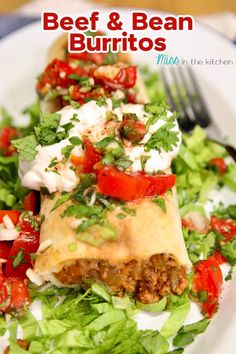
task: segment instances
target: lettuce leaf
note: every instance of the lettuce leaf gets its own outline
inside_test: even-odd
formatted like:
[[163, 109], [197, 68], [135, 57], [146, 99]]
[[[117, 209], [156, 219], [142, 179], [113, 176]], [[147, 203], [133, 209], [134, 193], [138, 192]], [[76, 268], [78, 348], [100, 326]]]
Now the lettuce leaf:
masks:
[[168, 338], [177, 333], [185, 321], [190, 310], [190, 303], [188, 302], [174, 309], [173, 310], [161, 329], [160, 333], [164, 338]]
[[164, 310], [166, 306], [167, 302], [167, 297], [163, 297], [159, 302], [148, 304], [143, 304], [137, 301], [136, 300], [136, 304], [137, 308], [143, 311], [154, 313], [160, 312]]

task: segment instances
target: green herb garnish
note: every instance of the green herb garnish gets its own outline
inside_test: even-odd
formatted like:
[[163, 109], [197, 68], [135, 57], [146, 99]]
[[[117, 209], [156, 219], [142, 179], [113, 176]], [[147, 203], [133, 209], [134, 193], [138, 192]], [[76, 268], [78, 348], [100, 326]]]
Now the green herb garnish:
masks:
[[14, 268], [15, 268], [21, 264], [25, 263], [24, 255], [23, 251], [25, 250], [22, 248], [20, 248], [17, 254], [18, 255], [13, 256], [13, 260], [12, 264]]

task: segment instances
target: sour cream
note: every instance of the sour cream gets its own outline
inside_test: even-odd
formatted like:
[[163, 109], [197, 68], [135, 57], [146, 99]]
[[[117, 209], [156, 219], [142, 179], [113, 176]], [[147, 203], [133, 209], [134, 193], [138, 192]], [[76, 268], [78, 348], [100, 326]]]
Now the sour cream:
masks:
[[[159, 151], [152, 149], [150, 151], [146, 152], [143, 144], [147, 143], [153, 134], [159, 130], [167, 121], [159, 118], [156, 123], [150, 125], [148, 131], [138, 146], [125, 147], [125, 153], [133, 163], [132, 162], [131, 168], [132, 172], [137, 172], [142, 170], [142, 165], [141, 158], [145, 158], [144, 171], [148, 173], [153, 173], [159, 171], [164, 171], [168, 170], [170, 166], [173, 159], [178, 155], [181, 143], [181, 133], [176, 119], [174, 123], [174, 127], [171, 131], [176, 131], [178, 134], [178, 141], [176, 145], [177, 146], [173, 146], [173, 150], [167, 152], [162, 149]], [[143, 105], [139, 104], [121, 104], [119, 108], [115, 109], [114, 112], [122, 120], [123, 113], [135, 113], [140, 120], [141, 120], [145, 125], [150, 117], [149, 113], [145, 112]], [[166, 118], [170, 118], [173, 114], [169, 111]]]
[[[68, 192], [74, 189], [78, 183], [78, 178], [71, 162], [69, 161], [61, 163], [63, 159], [62, 149], [71, 144], [69, 140], [72, 137], [79, 137], [81, 140], [85, 134], [93, 142], [98, 142], [107, 136], [105, 125], [107, 121], [107, 113], [112, 112], [117, 115], [119, 121], [122, 121], [123, 113], [134, 113], [145, 125], [150, 117], [149, 113], [145, 112], [143, 104], [121, 104], [119, 107], [112, 110], [112, 103], [111, 99], [107, 99], [106, 104], [99, 106], [96, 101], [91, 101], [78, 108], [74, 108], [70, 106], [65, 107], [58, 112], [61, 116], [58, 132], [62, 130], [62, 126], [69, 123], [73, 123], [73, 127], [69, 130], [69, 137], [56, 144], [45, 146], [38, 145], [36, 148], [37, 154], [32, 162], [20, 161], [19, 168], [19, 173], [23, 186], [31, 189], [38, 190], [43, 187], [46, 187], [50, 193], [66, 191]], [[133, 162], [129, 169], [132, 172], [142, 171], [144, 166], [145, 172], [149, 172], [166, 171], [170, 166], [172, 161], [178, 154], [181, 142], [181, 133], [176, 120], [173, 130], [177, 132], [179, 140], [176, 146], [174, 146], [172, 151], [167, 152], [162, 149], [159, 151], [153, 149], [146, 153], [144, 144], [150, 139], [151, 135], [160, 129], [162, 125], [167, 122], [162, 119], [158, 119], [158, 121], [150, 126], [146, 134], [139, 145], [134, 146], [124, 147], [126, 156]], [[77, 156], [83, 156], [84, 152], [81, 146], [76, 146], [71, 152]], [[50, 167], [53, 161], [57, 161], [57, 165]], [[168, 117], [172, 116], [172, 112], [168, 112]]]

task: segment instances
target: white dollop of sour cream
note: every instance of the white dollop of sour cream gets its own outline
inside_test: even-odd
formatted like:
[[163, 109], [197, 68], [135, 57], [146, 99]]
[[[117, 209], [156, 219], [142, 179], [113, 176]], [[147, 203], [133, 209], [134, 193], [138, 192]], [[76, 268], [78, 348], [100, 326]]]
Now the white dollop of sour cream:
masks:
[[[145, 147], [142, 145], [133, 146], [125, 148], [125, 153], [133, 163], [132, 162], [131, 168], [132, 172], [142, 171], [142, 167], [141, 156], [146, 157], [146, 161], [144, 165], [144, 171], [148, 173], [153, 173], [159, 171], [164, 171], [168, 170], [170, 166], [172, 161], [178, 154], [182, 140], [181, 133], [179, 129], [178, 123], [175, 119], [174, 123], [174, 127], [172, 131], [177, 131], [179, 140], [175, 147], [173, 145], [173, 150], [168, 152], [162, 149], [160, 151], [153, 149], [147, 152], [145, 151]], [[114, 112], [122, 120], [122, 113], [135, 113], [140, 120], [145, 124], [146, 124], [150, 114], [145, 112], [144, 105], [140, 104], [121, 104], [119, 108], [115, 109]], [[160, 129], [167, 121], [163, 119], [158, 119], [154, 124], [150, 125], [148, 131], [145, 135], [140, 144], [144, 144], [148, 142], [152, 135]], [[169, 111], [166, 117], [170, 118], [173, 114]]]
[[[62, 126], [69, 123], [73, 123], [73, 127], [69, 130], [69, 137], [53, 145], [44, 146], [38, 145], [36, 148], [37, 154], [32, 162], [20, 161], [19, 168], [19, 173], [23, 186], [39, 191], [41, 187], [46, 187], [50, 193], [66, 191], [68, 192], [74, 189], [79, 182], [72, 164], [69, 160], [60, 164], [63, 158], [62, 149], [71, 144], [69, 140], [72, 137], [77, 137], [81, 139], [85, 134], [93, 142], [98, 142], [107, 136], [107, 132], [104, 128], [107, 121], [107, 112], [112, 112], [116, 114], [120, 122], [124, 113], [135, 113], [139, 119], [145, 124], [151, 115], [146, 112], [143, 105], [139, 104], [123, 104], [122, 102], [118, 108], [112, 109], [112, 103], [111, 99], [107, 99], [104, 105], [98, 105], [96, 101], [91, 101], [78, 108], [74, 108], [70, 106], [65, 107], [58, 112], [61, 116], [58, 131], [62, 130]], [[158, 121], [150, 126], [147, 132], [139, 145], [124, 147], [126, 156], [133, 162], [129, 169], [133, 172], [142, 171], [144, 166], [145, 172], [149, 172], [166, 171], [170, 166], [172, 161], [178, 154], [181, 142], [181, 133], [176, 120], [173, 130], [177, 132], [179, 140], [175, 147], [173, 145], [173, 150], [167, 152], [162, 149], [159, 151], [153, 149], [147, 152], [144, 145], [150, 138], [166, 121], [162, 119], [158, 119]], [[81, 146], [75, 146], [72, 153], [77, 156], [83, 156], [84, 152]], [[49, 168], [52, 161], [58, 161], [56, 167]], [[142, 167], [141, 159], [145, 156], [145, 161]], [[172, 117], [172, 113], [168, 112], [168, 117]]]

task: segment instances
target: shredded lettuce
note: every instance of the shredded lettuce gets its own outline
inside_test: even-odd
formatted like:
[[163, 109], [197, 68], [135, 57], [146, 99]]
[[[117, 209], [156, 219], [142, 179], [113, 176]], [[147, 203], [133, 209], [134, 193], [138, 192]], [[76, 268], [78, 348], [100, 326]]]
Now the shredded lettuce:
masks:
[[190, 333], [196, 335], [197, 335], [204, 332], [208, 326], [210, 322], [211, 321], [207, 319], [203, 319], [197, 322], [186, 325], [180, 328], [179, 333], [185, 333], [183, 334]]
[[141, 342], [142, 345], [145, 349], [147, 353], [156, 354], [166, 354], [168, 350], [169, 346], [169, 345], [166, 339], [157, 331], [155, 332], [151, 331], [147, 331], [145, 336], [142, 337]]
[[143, 311], [156, 313], [159, 312], [163, 311], [165, 309], [167, 302], [167, 297], [163, 297], [159, 302], [148, 304], [143, 304], [139, 302], [136, 302], [136, 304], [137, 308]]
[[213, 232], [208, 232], [207, 234], [199, 233], [196, 231], [190, 231], [184, 228], [183, 230], [183, 234], [188, 253], [190, 260], [194, 263], [198, 262], [199, 260], [208, 258], [213, 252], [215, 249], [217, 245], [217, 235]]
[[0, 318], [0, 336], [4, 336], [4, 335], [6, 331], [6, 322], [4, 317], [2, 315]]
[[16, 342], [12, 341], [10, 341], [9, 350], [9, 354], [28, 354], [29, 352], [19, 346]]
[[164, 338], [168, 338], [177, 333], [178, 331], [185, 321], [190, 310], [190, 305], [189, 300], [188, 302], [178, 307], [174, 308], [167, 320], [164, 324], [160, 331], [160, 333]]
[[208, 326], [210, 322], [209, 320], [205, 319], [204, 319], [197, 322], [181, 327], [177, 334], [173, 340], [173, 345], [177, 347], [184, 347], [190, 344], [194, 341], [194, 337], [199, 334], [204, 332]]
[[140, 66], [141, 73], [146, 87], [149, 98], [151, 102], [159, 102], [166, 101], [166, 95], [164, 86], [160, 76], [160, 73], [156, 71], [156, 72], [151, 71], [149, 67], [150, 66]]
[[33, 338], [38, 327], [38, 323], [36, 319], [30, 310], [27, 310], [24, 316], [19, 318], [19, 323], [21, 326], [23, 331], [24, 337], [24, 339], [29, 340]]
[[222, 178], [222, 182], [226, 185], [231, 189], [236, 192], [236, 164], [229, 164], [228, 169], [228, 170]]
[[204, 203], [208, 200], [209, 192], [219, 186], [219, 188], [223, 184], [227, 185], [232, 189], [236, 188], [235, 182], [236, 166], [235, 164], [229, 165], [229, 171], [223, 176], [219, 176], [216, 171], [212, 170], [209, 165], [209, 161], [216, 156], [225, 159], [228, 155], [226, 149], [222, 146], [213, 141], [207, 140], [205, 131], [197, 126], [191, 135], [183, 134], [183, 140], [179, 154], [172, 164], [173, 171], [177, 174], [177, 189], [180, 208], [185, 207], [188, 205], [194, 205], [197, 203]]
[[193, 211], [197, 211], [198, 212], [202, 215], [206, 215], [206, 212], [203, 206], [202, 205], [192, 204], [188, 204], [181, 207], [183, 208], [180, 208], [180, 215], [183, 216], [188, 213]]
[[168, 354], [181, 354], [185, 351], [184, 350], [183, 348], [179, 348], [177, 349], [176, 349], [172, 351], [167, 353]]
[[[11, 329], [12, 333], [10, 345], [10, 349], [13, 353], [18, 349], [18, 345], [14, 341], [16, 338], [17, 329], [20, 324], [24, 338], [30, 343], [29, 350], [30, 353], [61, 353], [65, 354], [70, 353], [93, 353], [142, 354], [165, 354], [168, 352], [169, 344], [162, 334], [157, 331], [152, 330], [144, 331], [138, 329], [137, 324], [133, 318], [134, 310], [137, 311], [134, 300], [128, 297], [120, 298], [110, 295], [104, 287], [98, 284], [93, 284], [86, 292], [81, 289], [60, 289], [53, 286], [39, 287], [31, 285], [31, 295], [33, 299], [41, 300], [42, 306], [42, 320], [36, 319], [29, 309], [23, 317], [10, 322]], [[153, 305], [158, 311], [157, 304], [160, 310], [165, 307], [167, 298], [163, 298], [159, 303]]]

